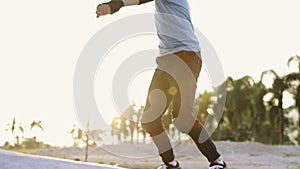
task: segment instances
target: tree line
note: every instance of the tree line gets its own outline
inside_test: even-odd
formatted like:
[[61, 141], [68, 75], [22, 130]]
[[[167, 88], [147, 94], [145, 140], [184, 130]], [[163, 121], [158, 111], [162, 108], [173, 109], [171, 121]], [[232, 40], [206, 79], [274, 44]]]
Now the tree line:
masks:
[[26, 137], [25, 135], [25, 131], [28, 130], [29, 131], [26, 132], [31, 133], [33, 128], [37, 128], [42, 131], [44, 131], [44, 129], [41, 123], [43, 122], [41, 121], [33, 121], [29, 124], [25, 124], [21, 122], [17, 121], [18, 120], [14, 117], [11, 123], [8, 123], [6, 126], [5, 131], [11, 133], [13, 137], [12, 143], [12, 145], [8, 142], [10, 141], [6, 141], [2, 147], [6, 149], [31, 149], [46, 148], [51, 146], [43, 143], [44, 142], [38, 141], [37, 142], [37, 137], [38, 136], [34, 135], [31, 137]]
[[[244, 141], [246, 140], [260, 142], [268, 144], [293, 144], [297, 145], [300, 140], [299, 130], [300, 131], [299, 115], [300, 101], [300, 57], [298, 56], [290, 57], [287, 63], [288, 67], [294, 60], [298, 65], [298, 71], [289, 73], [285, 75], [280, 76], [273, 70], [269, 70], [262, 72], [260, 79], [257, 83], [249, 76], [245, 76], [239, 79], [235, 80], [230, 77], [228, 77], [225, 83], [226, 85], [226, 101], [224, 113], [217, 129], [213, 136], [216, 140], [223, 140]], [[283, 107], [284, 96], [291, 96], [293, 103], [288, 106], [290, 107]], [[264, 83], [264, 79], [269, 76], [269, 81], [271, 81], [271, 86], [266, 86]], [[205, 114], [206, 112], [200, 110], [199, 115]]]
[[[300, 108], [300, 56], [293, 56], [286, 61], [288, 66], [293, 62], [298, 63], [298, 70], [284, 75], [279, 75], [273, 70], [267, 70], [261, 73], [260, 79], [257, 83], [251, 76], [245, 76], [239, 79], [227, 78], [224, 83], [210, 91], [206, 91], [198, 96], [195, 101], [194, 109], [198, 111], [194, 114], [203, 124], [207, 122], [208, 116], [214, 114], [214, 106], [221, 97], [226, 100], [222, 116], [218, 121], [210, 121], [210, 123], [216, 123], [215, 130], [212, 134], [213, 140], [248, 141], [260, 142], [266, 144], [293, 144], [297, 145], [300, 141], [300, 116], [299, 112]], [[124, 143], [145, 143], [147, 134], [141, 126], [140, 120], [144, 110], [143, 106], [137, 107], [133, 101], [132, 103], [119, 117], [115, 117], [111, 122], [109, 131], [94, 130], [84, 132], [78, 127], [74, 125], [72, 130], [69, 133], [72, 137], [74, 141], [74, 146], [78, 146], [80, 142], [84, 142], [87, 146], [104, 140], [101, 138], [105, 135], [110, 135], [111, 139], [111, 144]], [[36, 141], [36, 136], [29, 138], [24, 138], [24, 131], [27, 125], [21, 123], [17, 123], [14, 117], [13, 121], [7, 125], [6, 131], [11, 132], [14, 137], [14, 147], [20, 146], [24, 148], [34, 148], [38, 145], [43, 146], [43, 144]], [[171, 104], [162, 117], [163, 124], [172, 139], [182, 140], [182, 136], [172, 123], [172, 106]], [[43, 131], [41, 121], [33, 121], [29, 125], [31, 130], [36, 127]], [[288, 107], [284, 107], [284, 99], [288, 96], [292, 97], [292, 103]], [[226, 95], [216, 95], [220, 89], [226, 89]], [[266, 84], [266, 79], [269, 79], [269, 85]], [[4, 146], [9, 146], [9, 141]]]

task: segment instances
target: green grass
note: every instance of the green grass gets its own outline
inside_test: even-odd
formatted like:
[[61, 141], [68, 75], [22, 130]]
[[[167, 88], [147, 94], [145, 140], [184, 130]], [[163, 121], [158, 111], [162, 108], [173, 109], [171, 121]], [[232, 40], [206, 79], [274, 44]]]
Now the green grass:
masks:
[[292, 154], [284, 154], [284, 157], [289, 158], [290, 157], [294, 157], [296, 155]]
[[[295, 166], [298, 168], [296, 169], [300, 169], [300, 166], [299, 165]], [[290, 169], [289, 165], [287, 168], [288, 169]]]
[[112, 162], [107, 163], [110, 165], [116, 165], [118, 163], [112, 161]]
[[101, 158], [99, 158], [98, 163], [101, 164], [105, 164], [104, 160]]
[[16, 152], [20, 153], [29, 154], [39, 151], [46, 150], [44, 149], [31, 149], [17, 148], [13, 148], [9, 149], [1, 148], [4, 150]]

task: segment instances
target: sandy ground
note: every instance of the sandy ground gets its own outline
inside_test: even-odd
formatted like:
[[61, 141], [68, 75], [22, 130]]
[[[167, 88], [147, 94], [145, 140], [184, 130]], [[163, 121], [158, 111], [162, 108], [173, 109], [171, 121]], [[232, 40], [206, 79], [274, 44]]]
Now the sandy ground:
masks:
[[122, 169], [120, 168], [106, 165], [102, 165], [93, 163], [89, 163], [77, 162], [74, 161], [43, 157], [28, 155], [17, 153], [0, 150], [0, 169]]
[[[300, 169], [300, 146], [273, 146], [250, 142], [216, 142], [216, 144], [225, 161], [228, 163], [229, 169]], [[119, 145], [108, 145], [97, 148], [94, 147], [89, 150], [89, 162], [111, 164], [133, 169], [154, 169], [161, 163], [160, 158], [157, 156], [155, 147], [150, 144], [123, 144]], [[193, 144], [187, 143], [182, 143], [175, 147], [175, 154], [183, 169], [207, 169], [208, 163], [205, 158], [201, 155]], [[72, 159], [72, 160], [77, 159], [84, 160], [84, 149], [76, 148], [61, 148], [63, 149], [45, 150], [33, 153], [38, 155]]]

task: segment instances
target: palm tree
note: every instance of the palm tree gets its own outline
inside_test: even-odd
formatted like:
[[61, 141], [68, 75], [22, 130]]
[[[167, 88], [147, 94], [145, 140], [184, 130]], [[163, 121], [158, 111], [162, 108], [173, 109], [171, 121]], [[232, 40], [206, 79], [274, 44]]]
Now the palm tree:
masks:
[[265, 86], [262, 82], [262, 78], [263, 76], [262, 74], [259, 82], [254, 84], [253, 87], [253, 91], [252, 96], [253, 94], [253, 99], [251, 99], [252, 109], [252, 113], [253, 121], [252, 121], [253, 137], [254, 141], [259, 141], [260, 132], [262, 127], [263, 126], [266, 119], [266, 108], [263, 99], [267, 92], [267, 90]]
[[296, 55], [297, 56], [290, 57], [288, 60], [287, 64], [289, 67], [292, 61], [296, 61], [298, 65], [298, 72], [293, 72], [289, 74], [285, 75], [281, 77], [274, 71], [272, 70], [264, 71], [261, 76], [269, 75], [273, 76], [273, 81], [272, 88], [267, 90], [269, 91], [268, 92], [273, 94], [273, 96], [269, 102], [272, 106], [270, 110], [270, 115], [274, 116], [275, 117], [270, 117], [271, 120], [276, 120], [277, 115], [278, 116], [279, 130], [279, 143], [283, 145], [284, 139], [284, 132], [285, 124], [283, 106], [282, 108], [283, 102], [283, 92], [287, 91], [288, 92], [293, 95], [296, 102], [296, 106], [298, 109], [298, 113], [300, 109], [300, 56]]
[[[24, 140], [24, 130], [25, 126], [21, 123], [18, 124], [18, 130], [22, 133], [22, 137]], [[17, 138], [17, 142], [16, 142], [18, 146], [20, 143], [18, 134], [16, 137]]]
[[300, 56], [296, 55], [291, 57], [287, 60], [289, 61], [287, 63], [289, 67], [291, 65], [289, 64], [293, 61], [296, 61], [298, 64], [298, 71], [300, 74]]
[[32, 127], [37, 127], [41, 129], [43, 132], [44, 130], [44, 129], [41, 124], [41, 121], [32, 121], [32, 123], [30, 125], [30, 131], [34, 128]]
[[137, 132], [137, 144], [139, 140], [139, 134], [142, 133], [143, 135], [143, 141], [144, 143], [146, 138], [146, 134], [145, 130], [141, 127], [141, 118], [144, 111], [144, 106], [140, 106], [140, 107], [136, 113], [137, 117], [136, 129], [135, 129]]
[[134, 109], [135, 104], [132, 100], [132, 105], [129, 106], [121, 115], [121, 124], [124, 129], [122, 131], [125, 137], [126, 136], [130, 135], [130, 142], [133, 143], [134, 137], [134, 132], [136, 128], [138, 120], [137, 118], [138, 118], [137, 114]]
[[[120, 117], [114, 117], [110, 126], [111, 126], [111, 136], [114, 137], [114, 135], [117, 135], [118, 142], [120, 145], [121, 141], [121, 121]], [[112, 139], [112, 144], [114, 144], [114, 139]]]
[[211, 99], [212, 95], [212, 92], [204, 91], [204, 93], [199, 95], [198, 100], [197, 102], [196, 100], [196, 105], [194, 105], [199, 107], [197, 107], [198, 109], [198, 113], [197, 117], [199, 121], [203, 124], [204, 124], [207, 118], [208, 114], [208, 110], [210, 107], [212, 103]]
[[230, 124], [230, 127], [233, 132], [234, 140], [237, 141], [251, 139], [249, 138], [251, 119], [251, 112], [253, 112], [253, 104], [251, 100], [252, 100], [253, 96], [253, 86], [255, 83], [253, 79], [249, 76], [245, 76], [237, 80], [233, 80], [231, 77], [227, 78], [226, 82], [227, 86], [227, 90], [225, 110], [225, 114], [229, 120]]
[[[295, 82], [294, 84], [295, 86], [292, 88], [290, 89], [293, 89], [291, 93], [294, 95], [294, 98], [296, 102], [296, 103], [295, 107], [296, 106], [298, 110], [299, 115], [300, 113], [300, 87], [299, 82], [300, 66], [300, 56], [296, 55], [297, 56], [290, 57], [288, 60], [287, 65], [290, 66], [290, 64], [292, 61], [296, 61], [298, 65], [298, 72], [296, 73], [292, 73], [288, 79], [289, 82], [293, 81], [297, 81], [298, 83], [295, 85]], [[300, 115], [299, 117], [299, 129], [300, 127]]]
[[297, 88], [297, 91], [295, 95], [294, 96], [294, 97], [296, 101], [296, 106], [298, 110], [299, 116], [299, 121], [298, 119], [299, 125], [299, 131], [300, 129], [300, 84]]
[[20, 145], [20, 137], [18, 133], [16, 133], [16, 129], [22, 133], [22, 138], [24, 138], [24, 130], [25, 126], [21, 123], [16, 124], [18, 123], [16, 123], [16, 118], [14, 117], [12, 122], [11, 124], [7, 124], [8, 128], [4, 130], [9, 131], [12, 133], [12, 134], [14, 138], [14, 139], [13, 143], [15, 147], [16, 146]]
[[71, 131], [70, 130], [69, 135], [70, 133], [74, 141], [73, 146], [76, 147], [78, 146], [80, 141], [82, 140], [83, 136], [83, 132], [80, 128], [75, 125], [73, 125], [73, 127]]
[[11, 132], [13, 133], [16, 127], [15, 128], [16, 122], [15, 118], [14, 116], [13, 121], [11, 127]]
[[[284, 140], [284, 120], [283, 103], [283, 93], [288, 87], [287, 83], [286, 82], [286, 77], [281, 77], [273, 70], [267, 70], [262, 73], [262, 76], [269, 75], [273, 76], [274, 78], [272, 86], [272, 88], [267, 91], [273, 94], [273, 96], [271, 99], [274, 103], [272, 111], [273, 113], [277, 113], [279, 122], [279, 144], [283, 144]], [[274, 107], [275, 106], [277, 107]]]
[[88, 159], [88, 155], [89, 143], [90, 139], [89, 135], [90, 129], [90, 122], [88, 119], [87, 126], [87, 132], [85, 133], [85, 137], [86, 137], [84, 141], [86, 145], [85, 150], [85, 161], [86, 163]]
[[[37, 127], [43, 131], [44, 131], [44, 129], [41, 124], [43, 122], [39, 121], [32, 121], [32, 123], [30, 125], [30, 130], [31, 132], [33, 128], [36, 127]], [[34, 134], [33, 138], [35, 142], [36, 140], [36, 136]]]

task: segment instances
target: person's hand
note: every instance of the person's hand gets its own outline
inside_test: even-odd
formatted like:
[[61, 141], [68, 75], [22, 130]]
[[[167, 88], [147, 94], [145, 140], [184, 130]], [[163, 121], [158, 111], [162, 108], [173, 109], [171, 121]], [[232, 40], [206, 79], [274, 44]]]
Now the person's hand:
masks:
[[104, 15], [113, 14], [118, 11], [124, 6], [124, 4], [123, 0], [111, 0], [111, 1], [98, 5], [97, 8], [96, 15], [97, 13], [97, 18]]
[[100, 18], [98, 17], [102, 16], [106, 15], [111, 14], [111, 9], [109, 5], [107, 4], [101, 4], [97, 6], [97, 8], [96, 12], [97, 16], [95, 17]]

